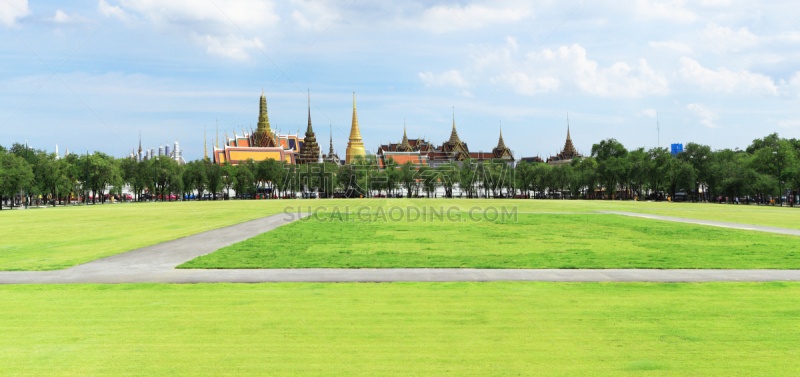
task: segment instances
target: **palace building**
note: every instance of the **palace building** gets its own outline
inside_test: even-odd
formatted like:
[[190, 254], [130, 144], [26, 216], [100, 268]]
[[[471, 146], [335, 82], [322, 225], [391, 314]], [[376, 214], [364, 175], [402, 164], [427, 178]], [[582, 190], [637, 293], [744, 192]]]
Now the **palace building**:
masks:
[[511, 151], [504, 143], [501, 129], [497, 146], [490, 152], [470, 152], [467, 144], [460, 139], [457, 133], [454, 117], [450, 138], [440, 146], [436, 147], [423, 139], [408, 139], [405, 128], [403, 138], [400, 143], [392, 143], [380, 146], [378, 150], [378, 160], [381, 170], [387, 166], [389, 158], [393, 158], [397, 163], [401, 165], [409, 161], [418, 166], [425, 165], [435, 168], [444, 164], [454, 163], [459, 164], [468, 159], [477, 162], [492, 160], [502, 160], [512, 165], [515, 160]]
[[411, 162], [417, 170], [422, 166], [428, 166], [428, 160], [427, 154], [434, 149], [429, 143], [422, 139], [416, 138], [409, 141], [404, 124], [404, 134], [402, 140], [399, 144], [395, 144], [381, 145], [378, 150], [377, 155], [377, 159], [380, 169], [384, 169], [388, 166], [390, 158], [399, 166]]
[[[213, 162], [219, 164], [229, 162], [235, 165], [250, 159], [256, 162], [271, 159], [278, 161], [284, 161], [290, 164], [296, 164], [303, 147], [305, 139], [299, 138], [297, 134], [293, 135], [280, 135], [272, 130], [268, 116], [266, 99], [262, 90], [257, 127], [256, 131], [246, 132], [243, 128], [241, 137], [234, 132], [233, 138], [229, 138], [226, 132], [224, 145], [220, 149], [218, 140], [213, 149]], [[312, 149], [306, 149], [305, 157], [316, 148], [316, 153], [319, 154], [319, 148], [314, 137]], [[314, 136], [311, 126], [310, 113], [310, 102], [309, 105], [309, 117], [307, 135]], [[314, 156], [314, 162], [318, 161], [318, 156]]]
[[568, 126], [567, 138], [562, 151], [554, 156], [552, 156], [547, 159], [547, 163], [554, 166], [556, 165], [569, 164], [573, 161], [571, 160], [576, 157], [583, 158], [583, 156], [579, 153], [578, 153], [573, 144], [570, 136], [569, 125]]

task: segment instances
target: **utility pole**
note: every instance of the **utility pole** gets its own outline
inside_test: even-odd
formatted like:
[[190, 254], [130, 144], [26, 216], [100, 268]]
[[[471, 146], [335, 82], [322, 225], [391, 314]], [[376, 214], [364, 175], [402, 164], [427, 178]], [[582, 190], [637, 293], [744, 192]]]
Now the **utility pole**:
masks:
[[88, 183], [89, 177], [89, 154], [88, 149], [87, 147], [86, 158], [86, 181], [85, 200], [85, 204], [88, 205], [88, 199], [89, 187]]
[[657, 135], [658, 139], [657, 143], [657, 147], [660, 148], [660, 128], [658, 116], [658, 112], [657, 115]]
[[780, 145], [778, 145], [777, 148], [778, 153], [776, 153], [776, 157], [778, 161], [778, 171], [779, 191], [779, 203], [782, 208], [782, 193], [783, 195], [781, 176], [780, 153], [779, 154], [780, 149]]
[[[28, 186], [26, 185], [24, 192], [25, 209], [29, 208], [28, 207]], [[27, 164], [28, 161], [28, 142], [26, 139], [25, 144], [26, 153], [25, 158]]]

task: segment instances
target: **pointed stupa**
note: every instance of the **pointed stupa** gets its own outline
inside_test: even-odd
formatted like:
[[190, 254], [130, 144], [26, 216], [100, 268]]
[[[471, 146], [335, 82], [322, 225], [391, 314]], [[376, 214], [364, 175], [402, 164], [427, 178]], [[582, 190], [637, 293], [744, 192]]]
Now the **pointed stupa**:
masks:
[[457, 134], [455, 122], [454, 117], [454, 109], [453, 112], [453, 121], [451, 134], [450, 138], [448, 142], [449, 144], [454, 145], [460, 143], [460, 140]]
[[260, 98], [260, 102], [259, 115], [257, 127], [258, 131], [265, 131], [271, 134], [271, 127], [269, 122], [266, 99], [262, 88], [262, 94]]
[[311, 163], [319, 161], [320, 149], [316, 141], [315, 135], [313, 131], [310, 113], [310, 92], [309, 90], [308, 101], [308, 121], [307, 130], [305, 134], [304, 140], [298, 155], [297, 161], [301, 164]]
[[205, 126], [204, 127], [204, 159], [207, 160], [208, 160], [208, 149], [206, 133]]
[[567, 117], [568, 123], [568, 130], [565, 145], [562, 151], [562, 154], [568, 158], [572, 158], [573, 156], [577, 155], [577, 152], [572, 142], [570, 134], [569, 120]]
[[333, 145], [332, 140], [332, 125], [329, 125], [330, 131], [330, 140], [329, 155], [333, 155], [334, 153]]
[[365, 157], [366, 155], [359, 127], [357, 116], [355, 97], [355, 93], [353, 93], [353, 114], [350, 137], [346, 151], [346, 163], [350, 163], [354, 161], [357, 156]]
[[408, 140], [407, 136], [405, 122], [405, 118], [404, 120], [404, 133], [402, 141], [397, 147], [396, 150], [399, 152], [412, 152], [413, 150]]
[[495, 158], [508, 159], [513, 159], [513, 157], [509, 148], [508, 149], [504, 143], [502, 132], [502, 124], [500, 124], [500, 130], [498, 144], [492, 151]]
[[497, 149], [506, 149], [506, 146], [505, 146], [502, 134], [502, 125], [500, 125], [499, 135], [499, 139], [497, 147]]

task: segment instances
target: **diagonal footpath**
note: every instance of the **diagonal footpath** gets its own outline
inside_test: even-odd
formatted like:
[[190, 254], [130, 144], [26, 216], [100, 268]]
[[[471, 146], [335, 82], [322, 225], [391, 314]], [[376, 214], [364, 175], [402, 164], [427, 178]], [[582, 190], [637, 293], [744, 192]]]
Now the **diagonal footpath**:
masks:
[[[201, 233], [111, 256], [62, 270], [52, 271], [0, 271], [0, 284], [140, 283], [216, 283], [220, 282], [243, 283], [278, 282], [443, 282], [466, 281], [483, 282], [494, 281], [597, 282], [735, 282], [800, 281], [800, 270], [756, 270], [688, 269], [684, 270], [664, 269], [473, 269], [437, 268], [348, 269], [174, 269], [177, 265], [292, 222], [308, 214], [279, 214]], [[602, 212], [611, 214], [642, 217], [652, 219], [796, 235], [800, 235], [800, 230], [782, 228], [624, 212]]]
[[684, 223], [720, 227], [744, 230], [758, 231], [781, 234], [800, 236], [800, 229], [794, 229], [777, 227], [746, 224], [718, 221], [685, 218], [657, 215], [642, 213], [615, 211], [598, 211], [598, 213], [619, 215], [651, 219]]

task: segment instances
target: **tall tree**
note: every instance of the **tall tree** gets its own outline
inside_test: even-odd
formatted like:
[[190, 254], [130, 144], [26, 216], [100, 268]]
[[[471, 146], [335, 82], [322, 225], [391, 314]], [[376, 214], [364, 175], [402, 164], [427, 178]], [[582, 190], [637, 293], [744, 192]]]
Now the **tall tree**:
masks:
[[33, 168], [22, 158], [13, 153], [0, 153], [0, 195], [9, 197], [11, 207], [13, 208], [14, 204], [14, 197], [26, 187], [32, 184], [34, 177]]

